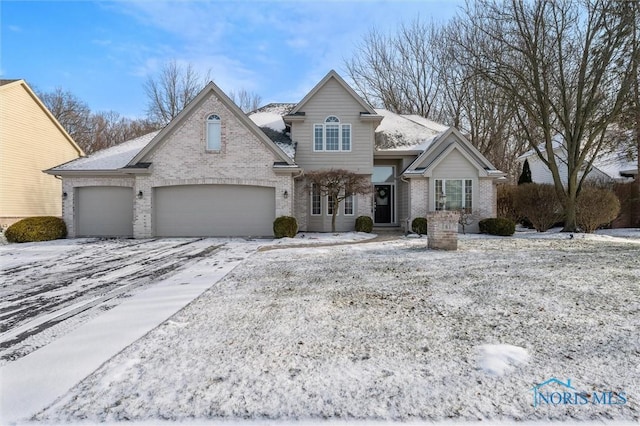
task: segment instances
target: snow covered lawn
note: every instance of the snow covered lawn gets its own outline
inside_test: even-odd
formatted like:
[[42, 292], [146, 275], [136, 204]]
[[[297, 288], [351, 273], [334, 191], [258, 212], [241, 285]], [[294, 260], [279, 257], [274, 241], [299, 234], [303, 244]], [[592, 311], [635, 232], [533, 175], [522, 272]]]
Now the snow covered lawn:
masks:
[[[550, 234], [508, 238], [462, 236], [457, 252], [429, 251], [424, 238], [330, 247], [294, 248], [257, 252], [183, 310], [99, 368], [58, 401], [35, 418], [46, 422], [135, 420], [151, 422], [162, 420], [272, 419], [505, 420], [640, 420], [640, 232], [634, 237]], [[625, 396], [626, 404], [533, 405], [533, 387], [552, 378], [571, 383], [576, 390], [591, 395], [612, 392], [614, 402]], [[564, 391], [550, 383], [551, 390]]]

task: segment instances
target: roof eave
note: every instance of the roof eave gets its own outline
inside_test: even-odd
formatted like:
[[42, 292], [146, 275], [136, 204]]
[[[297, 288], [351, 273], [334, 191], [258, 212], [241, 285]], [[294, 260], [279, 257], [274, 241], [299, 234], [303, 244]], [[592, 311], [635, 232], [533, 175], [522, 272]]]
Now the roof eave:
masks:
[[144, 169], [142, 172], [140, 169], [123, 169], [89, 170], [75, 170], [53, 169], [43, 170], [44, 173], [51, 175], [63, 177], [74, 177], [117, 176], [125, 177], [134, 174], [147, 174], [152, 172], [148, 169]]
[[424, 151], [420, 150], [403, 150], [397, 149], [399, 150], [384, 150], [374, 151], [374, 158], [378, 157], [378, 158], [382, 157], [386, 158], [395, 157], [401, 158], [399, 157], [415, 156], [419, 155]]

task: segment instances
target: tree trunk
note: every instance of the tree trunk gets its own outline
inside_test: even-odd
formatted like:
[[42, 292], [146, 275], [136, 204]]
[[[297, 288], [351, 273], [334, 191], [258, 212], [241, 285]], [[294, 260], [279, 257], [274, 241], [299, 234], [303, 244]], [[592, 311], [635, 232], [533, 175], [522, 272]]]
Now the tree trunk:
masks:
[[335, 197], [332, 197], [333, 204], [332, 221], [331, 223], [332, 227], [332, 233], [336, 233], [336, 218], [339, 206], [339, 201], [338, 196], [333, 196]]
[[565, 201], [565, 216], [564, 227], [561, 232], [577, 232], [576, 202], [576, 196], [574, 195], [567, 194], [567, 197]]

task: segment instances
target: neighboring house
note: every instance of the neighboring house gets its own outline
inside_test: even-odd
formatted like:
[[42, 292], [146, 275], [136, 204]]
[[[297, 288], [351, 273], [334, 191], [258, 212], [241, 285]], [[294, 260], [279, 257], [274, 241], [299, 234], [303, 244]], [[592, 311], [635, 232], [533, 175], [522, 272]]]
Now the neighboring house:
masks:
[[482, 217], [495, 216], [495, 181], [503, 177], [458, 131], [416, 116], [403, 116], [371, 108], [335, 71], [330, 71], [298, 104], [272, 104], [246, 115], [212, 82], [183, 111], [162, 130], [51, 169], [47, 173], [62, 177], [65, 192], [64, 215], [71, 236], [132, 236], [138, 238], [157, 236], [271, 236], [273, 219], [283, 215], [296, 216], [301, 231], [331, 231], [331, 212], [327, 200], [308, 184], [304, 176], [305, 171], [340, 168], [371, 177], [375, 193], [350, 197], [341, 204], [337, 217], [337, 230], [352, 231], [358, 215], [371, 216], [377, 226], [405, 227], [413, 217], [424, 216], [429, 210], [466, 208]]
[[[586, 177], [587, 181], [607, 183], [614, 182], [625, 182], [632, 181], [638, 173], [637, 166], [637, 162], [633, 161], [627, 157], [626, 153], [621, 152], [603, 152], [598, 155]], [[552, 173], [548, 167], [539, 157], [533, 149], [526, 152], [517, 158], [517, 161], [524, 165], [525, 160], [528, 161], [531, 172], [532, 181], [535, 183], [548, 184], [554, 184]], [[566, 148], [564, 145], [562, 136], [557, 135], [552, 141], [558, 169], [564, 185], [566, 186], [568, 177], [568, 171], [566, 162], [567, 156]], [[578, 179], [581, 179], [584, 174], [584, 168], [578, 175]], [[546, 154], [544, 145], [540, 145], [539, 149]]]
[[60, 180], [42, 173], [42, 170], [77, 158], [85, 154], [72, 139], [24, 80], [0, 80], [0, 225], [9, 225], [25, 217], [38, 216], [62, 216], [62, 184]]

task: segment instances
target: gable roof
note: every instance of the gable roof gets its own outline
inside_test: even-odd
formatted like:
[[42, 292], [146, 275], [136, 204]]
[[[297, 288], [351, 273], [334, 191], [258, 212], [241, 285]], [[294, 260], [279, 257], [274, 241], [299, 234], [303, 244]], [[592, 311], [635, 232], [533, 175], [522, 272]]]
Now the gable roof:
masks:
[[127, 165], [133, 167], [138, 163], [142, 162], [144, 158], [156, 150], [161, 141], [184, 121], [184, 119], [190, 115], [206, 97], [213, 93], [234, 116], [262, 142], [277, 156], [276, 162], [283, 162], [289, 165], [293, 165], [293, 160], [260, 129], [215, 83], [209, 82], [191, 102], [145, 146], [131, 160]]
[[294, 115], [299, 112], [302, 108], [310, 99], [314, 97], [316, 93], [332, 79], [336, 81], [353, 97], [356, 102], [362, 106], [364, 112], [372, 115], [376, 115], [375, 110], [360, 97], [339, 75], [335, 70], [330, 70], [324, 78], [289, 112], [289, 115]]
[[[638, 174], [637, 162], [623, 149], [617, 149], [613, 150], [601, 150], [596, 157], [592, 165], [592, 170], [602, 173], [603, 177], [607, 177], [613, 179], [620, 179], [624, 177]], [[560, 134], [556, 134], [552, 139], [552, 147], [556, 158], [562, 161], [566, 161], [566, 147], [564, 141], [564, 137]], [[530, 158], [537, 159], [539, 158], [535, 149], [530, 149], [515, 159], [522, 163]], [[546, 159], [546, 145], [543, 143], [537, 146]]]
[[33, 100], [38, 107], [54, 125], [73, 148], [77, 152], [80, 157], [86, 155], [82, 149], [73, 139], [41, 100], [23, 79], [16, 79], [12, 80], [8, 79], [4, 79], [0, 81], [0, 90], [8, 90], [16, 86], [22, 87]]
[[[454, 150], [456, 150], [462, 155], [478, 170], [481, 176], [500, 178], [505, 176], [505, 173], [495, 168], [467, 139], [460, 131], [453, 127], [449, 127], [447, 130], [441, 133], [434, 138], [429, 145], [407, 168], [403, 174], [428, 177], [436, 166]], [[446, 145], [450, 135], [455, 137], [455, 141]]]

